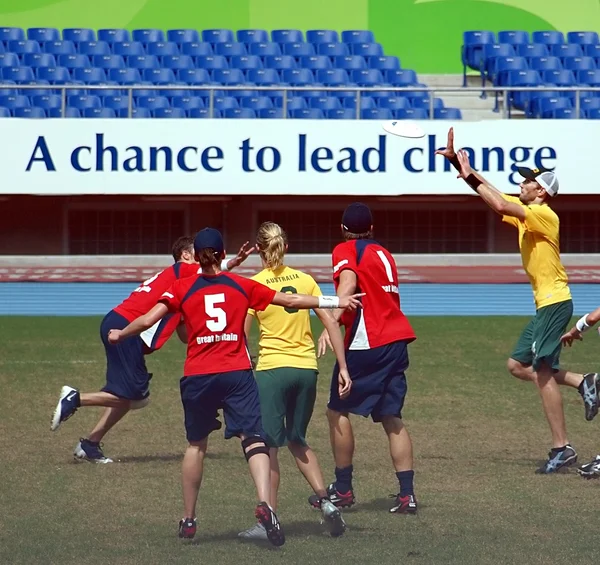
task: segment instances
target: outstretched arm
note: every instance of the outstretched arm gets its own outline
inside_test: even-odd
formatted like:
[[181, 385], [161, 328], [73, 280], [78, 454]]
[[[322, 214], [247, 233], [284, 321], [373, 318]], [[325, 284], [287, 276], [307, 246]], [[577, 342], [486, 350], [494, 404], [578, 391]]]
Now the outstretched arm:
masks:
[[561, 338], [563, 345], [571, 346], [574, 340], [582, 341], [582, 334], [592, 327], [600, 321], [600, 307], [592, 312], [582, 316], [572, 328], [565, 334]]
[[364, 293], [354, 294], [350, 296], [341, 297], [325, 296], [314, 296], [299, 294], [292, 294], [276, 292], [274, 297], [271, 303], [275, 305], [291, 308], [302, 309], [313, 309], [320, 308], [331, 309], [354, 310], [361, 306], [360, 297], [364, 296]]
[[168, 309], [166, 305], [162, 303], [158, 303], [147, 313], [137, 318], [122, 330], [111, 329], [108, 336], [109, 342], [115, 344], [129, 337], [138, 335], [152, 326], [161, 319], [168, 313]]

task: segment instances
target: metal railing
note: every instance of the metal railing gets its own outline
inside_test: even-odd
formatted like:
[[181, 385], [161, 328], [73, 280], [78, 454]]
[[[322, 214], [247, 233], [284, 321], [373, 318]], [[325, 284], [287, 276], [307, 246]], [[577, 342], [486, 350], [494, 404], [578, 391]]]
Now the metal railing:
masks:
[[366, 92], [391, 92], [403, 97], [403, 93], [424, 92], [429, 93], [429, 119], [434, 120], [435, 94], [476, 92], [483, 98], [489, 93], [496, 95], [496, 106], [493, 111], [500, 111], [499, 102], [501, 102], [503, 118], [511, 118], [512, 92], [534, 92], [549, 91], [575, 94], [574, 110], [576, 119], [580, 119], [581, 101], [584, 92], [593, 96], [600, 95], [600, 87], [585, 86], [567, 87], [552, 86], [544, 87], [483, 87], [441, 86], [437, 87], [423, 86], [378, 86], [372, 87], [311, 85], [305, 86], [274, 85], [270, 86], [240, 85], [231, 86], [207, 85], [95, 85], [75, 84], [53, 85], [32, 84], [12, 85], [0, 83], [0, 89], [61, 91], [62, 105], [62, 118], [66, 115], [68, 90], [100, 91], [105, 90], [127, 91], [128, 101], [128, 118], [133, 116], [135, 91], [143, 90], [164, 91], [209, 91], [209, 117], [214, 118], [215, 100], [215, 91], [233, 92], [237, 91], [274, 92], [282, 92], [282, 119], [288, 119], [287, 109], [290, 92], [297, 93], [305, 91], [323, 91], [324, 95], [330, 92], [356, 92], [355, 110], [357, 119], [361, 119], [361, 101]]

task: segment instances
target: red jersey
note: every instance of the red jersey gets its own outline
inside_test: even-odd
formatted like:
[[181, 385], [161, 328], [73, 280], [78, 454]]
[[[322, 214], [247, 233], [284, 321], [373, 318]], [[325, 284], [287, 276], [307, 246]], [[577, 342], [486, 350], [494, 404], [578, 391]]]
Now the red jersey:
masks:
[[353, 312], [344, 312], [341, 319], [345, 329], [345, 347], [350, 350], [364, 350], [382, 346], [400, 340], [412, 341], [416, 339], [413, 329], [400, 307], [397, 266], [391, 254], [374, 240], [352, 240], [336, 245], [332, 255], [334, 284], [337, 291], [342, 271], [349, 269], [357, 275], [357, 293], [366, 293], [362, 300], [363, 307]]
[[[155, 306], [162, 295], [176, 280], [196, 275], [200, 268], [198, 264], [193, 264], [177, 262], [145, 281], [137, 288], [118, 306], [114, 310], [131, 322], [140, 316], [145, 314]], [[142, 333], [141, 337], [148, 349], [148, 354], [161, 348], [175, 331], [181, 320], [180, 316], [169, 314], [150, 328]]]
[[244, 332], [244, 324], [248, 309], [261, 311], [271, 304], [276, 291], [269, 288], [255, 281], [230, 273], [217, 275], [199, 275], [178, 280], [158, 300], [168, 306], [170, 313], [183, 314], [188, 334], [188, 347], [183, 376], [195, 376], [251, 369], [251, 363]]

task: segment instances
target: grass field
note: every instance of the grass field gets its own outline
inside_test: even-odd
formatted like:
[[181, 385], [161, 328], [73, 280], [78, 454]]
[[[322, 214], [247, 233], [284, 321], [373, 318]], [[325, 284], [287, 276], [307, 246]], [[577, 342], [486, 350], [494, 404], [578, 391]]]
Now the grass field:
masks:
[[[598, 482], [581, 480], [575, 473], [539, 477], [533, 471], [549, 449], [549, 434], [534, 387], [508, 376], [503, 366], [525, 318], [413, 318], [419, 340], [411, 346], [411, 364], [405, 418], [415, 442], [416, 490], [422, 508], [417, 516], [390, 515], [387, 510], [397, 486], [381, 428], [366, 420], [354, 419], [357, 442], [355, 489], [359, 503], [345, 514], [350, 530], [343, 538], [331, 539], [322, 532], [316, 513], [305, 502], [310, 493], [287, 452], [282, 454], [282, 484], [279, 513], [287, 533], [287, 544], [279, 549], [238, 542], [236, 532], [253, 524], [254, 492], [238, 442], [213, 433], [199, 508], [199, 534], [190, 544], [176, 537], [177, 522], [181, 518], [180, 463], [185, 441], [178, 387], [184, 351], [181, 344], [173, 342], [147, 361], [154, 374], [151, 406], [128, 416], [105, 440], [105, 454], [121, 461], [112, 465], [75, 464], [70, 455], [79, 437], [87, 434], [101, 413], [96, 409], [82, 409], [53, 435], [48, 428], [60, 386], [66, 383], [91, 392], [103, 386], [104, 368], [97, 318], [1, 318], [0, 323], [0, 564], [75, 564], [284, 563], [378, 563], [534, 564], [582, 563], [597, 557]], [[575, 390], [563, 391], [570, 437], [583, 463], [600, 451], [599, 421], [585, 423], [580, 398]], [[327, 480], [331, 480], [333, 469], [324, 414], [332, 356], [321, 362], [320, 392], [309, 438], [321, 461]], [[574, 371], [600, 370], [596, 338], [591, 331], [585, 342], [566, 352], [562, 361]]]

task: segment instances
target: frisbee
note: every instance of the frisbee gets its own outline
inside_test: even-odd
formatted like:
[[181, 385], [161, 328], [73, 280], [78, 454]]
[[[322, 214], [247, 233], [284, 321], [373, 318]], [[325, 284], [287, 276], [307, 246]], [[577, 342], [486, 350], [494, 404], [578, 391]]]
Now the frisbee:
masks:
[[390, 134], [401, 137], [410, 138], [421, 138], [425, 136], [425, 132], [419, 125], [414, 122], [399, 120], [385, 122], [383, 125], [383, 129]]

